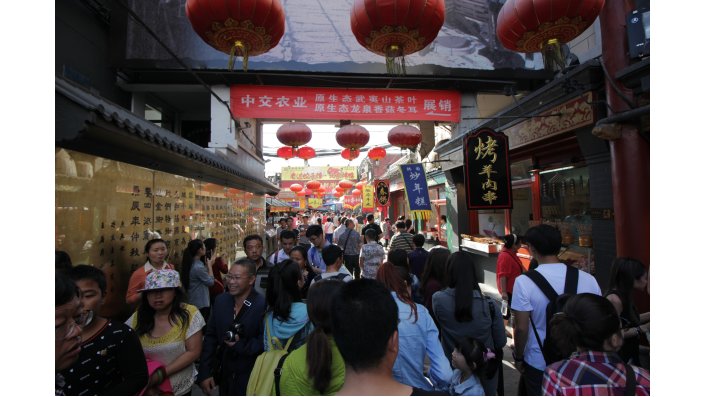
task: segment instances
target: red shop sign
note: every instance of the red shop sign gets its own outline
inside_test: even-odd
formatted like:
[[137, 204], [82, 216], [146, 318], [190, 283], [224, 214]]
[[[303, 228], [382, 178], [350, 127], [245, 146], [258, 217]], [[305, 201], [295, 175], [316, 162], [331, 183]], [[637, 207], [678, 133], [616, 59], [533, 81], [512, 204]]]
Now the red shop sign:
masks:
[[460, 122], [460, 93], [456, 91], [432, 90], [317, 88], [275, 86], [235, 85], [231, 89], [231, 105], [233, 113], [238, 117], [248, 118], [293, 119], [400, 120], [427, 120]]

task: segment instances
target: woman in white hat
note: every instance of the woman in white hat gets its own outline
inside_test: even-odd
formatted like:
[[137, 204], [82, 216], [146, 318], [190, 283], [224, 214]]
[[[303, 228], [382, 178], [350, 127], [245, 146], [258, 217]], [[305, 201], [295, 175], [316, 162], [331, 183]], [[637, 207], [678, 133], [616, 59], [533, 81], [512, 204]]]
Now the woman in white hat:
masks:
[[[197, 307], [185, 303], [185, 295], [181, 285], [178, 272], [169, 268], [154, 271], [147, 275], [140, 304], [136, 311], [125, 323], [137, 332], [147, 360], [160, 362], [164, 368], [151, 373], [147, 388], [164, 387], [164, 382], [167, 378], [175, 395], [190, 395], [196, 373], [195, 360], [200, 356], [202, 343], [202, 328], [206, 324]], [[147, 390], [147, 395], [151, 392], [157, 390]]]

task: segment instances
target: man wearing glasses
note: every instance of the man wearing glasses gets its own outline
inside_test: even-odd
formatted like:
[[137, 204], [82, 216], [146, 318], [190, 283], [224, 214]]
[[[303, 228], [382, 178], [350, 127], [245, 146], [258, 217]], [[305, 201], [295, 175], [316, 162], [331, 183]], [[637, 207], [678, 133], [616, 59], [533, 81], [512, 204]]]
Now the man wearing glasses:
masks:
[[[247, 258], [241, 258], [234, 263], [225, 277], [227, 291], [216, 297], [206, 327], [198, 371], [197, 381], [206, 395], [212, 395], [217, 384], [220, 395], [245, 395], [250, 373], [258, 356], [263, 350], [263, 318], [266, 306], [264, 297], [253, 288], [256, 277], [255, 263]], [[214, 373], [215, 362], [221, 362], [219, 373]]]
[[87, 316], [83, 314], [77, 286], [69, 277], [62, 273], [56, 271], [55, 276], [55, 368], [56, 372], [55, 389], [55, 395], [65, 395], [64, 386], [65, 383], [63, 377], [58, 372], [69, 367], [78, 357], [80, 352], [81, 336], [82, 329], [80, 324], [84, 324]]

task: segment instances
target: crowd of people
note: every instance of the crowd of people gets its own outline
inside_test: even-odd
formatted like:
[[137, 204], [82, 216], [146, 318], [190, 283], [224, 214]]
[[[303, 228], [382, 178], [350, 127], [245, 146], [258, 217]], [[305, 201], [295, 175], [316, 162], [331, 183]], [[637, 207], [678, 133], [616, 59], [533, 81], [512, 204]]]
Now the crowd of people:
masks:
[[[636, 260], [621, 257], [614, 261], [612, 279], [604, 298], [593, 276], [578, 270], [577, 286], [557, 315], [546, 311], [550, 299], [515, 259], [517, 246], [524, 244], [539, 263], [535, 271], [561, 296], [572, 272], [557, 259], [561, 238], [559, 230], [545, 224], [530, 228], [524, 236], [508, 235], [497, 273], [500, 295], [509, 302], [511, 312], [503, 316], [501, 302], [484, 295], [476, 278], [480, 271], [467, 251], [452, 252], [440, 244], [426, 251], [424, 235], [413, 233], [413, 225], [399, 219], [393, 227], [387, 218], [378, 225], [372, 215], [363, 220], [342, 216], [304, 218], [297, 227], [285, 217], [277, 233], [278, 248], [265, 254], [261, 235], [244, 237], [245, 255], [228, 266], [218, 254], [215, 239], [192, 240], [185, 249], [180, 267], [166, 262], [166, 243], [158, 238], [145, 245], [146, 264], [132, 273], [125, 301], [135, 309], [124, 324], [98, 315], [106, 292], [106, 277], [100, 269], [85, 265], [56, 267], [56, 395], [71, 395], [190, 395], [196, 384], [207, 395], [245, 395], [255, 363], [264, 352], [285, 348], [289, 352], [277, 368], [277, 391], [287, 395], [504, 395], [502, 355], [508, 339], [504, 322], [513, 319], [513, 363], [522, 374], [518, 390], [527, 395], [649, 394], [649, 372], [638, 365], [639, 337], [648, 332], [649, 314], [636, 312], [632, 293], [646, 287], [647, 268]], [[544, 359], [543, 345], [549, 339], [566, 354], [556, 361]]]

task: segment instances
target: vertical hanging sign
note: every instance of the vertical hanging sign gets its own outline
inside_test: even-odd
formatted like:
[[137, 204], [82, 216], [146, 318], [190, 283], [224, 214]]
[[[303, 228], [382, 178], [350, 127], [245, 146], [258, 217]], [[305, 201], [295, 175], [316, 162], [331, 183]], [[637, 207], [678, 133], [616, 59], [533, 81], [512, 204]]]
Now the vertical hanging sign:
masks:
[[374, 183], [374, 193], [376, 206], [381, 207], [389, 207], [389, 185], [390, 181], [388, 180], [376, 180]]
[[469, 210], [490, 209], [512, 209], [511, 176], [509, 164], [509, 148], [507, 135], [488, 128], [483, 128], [473, 132], [464, 138], [464, 159], [467, 205]]
[[370, 185], [364, 185], [362, 189], [362, 212], [374, 212], [374, 206], [375, 202], [374, 195], [374, 186]]
[[405, 188], [405, 193], [410, 210], [410, 213], [413, 218], [429, 219], [431, 215], [431, 205], [428, 190], [425, 172], [422, 165], [416, 164], [399, 165], [403, 177]]

